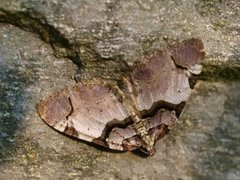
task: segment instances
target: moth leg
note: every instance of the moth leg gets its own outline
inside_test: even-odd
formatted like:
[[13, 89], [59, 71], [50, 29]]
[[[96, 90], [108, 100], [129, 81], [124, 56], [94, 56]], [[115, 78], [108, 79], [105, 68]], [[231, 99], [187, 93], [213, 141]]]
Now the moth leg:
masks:
[[140, 137], [135, 130], [136, 129], [130, 128], [133, 126], [131, 125], [126, 128], [117, 128], [119, 127], [112, 129], [106, 141], [109, 147], [109, 148], [118, 150], [127, 151], [131, 151], [140, 147], [142, 142], [141, 143]]

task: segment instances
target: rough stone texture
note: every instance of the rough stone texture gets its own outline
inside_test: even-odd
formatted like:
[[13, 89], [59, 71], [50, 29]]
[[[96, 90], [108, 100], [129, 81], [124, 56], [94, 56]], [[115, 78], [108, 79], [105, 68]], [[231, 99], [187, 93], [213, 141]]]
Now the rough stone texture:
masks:
[[172, 42], [192, 37], [198, 37], [203, 40], [208, 57], [208, 59], [221, 60], [235, 59], [239, 58], [240, 46], [239, 47], [240, 35], [239, 27], [240, 17], [240, 4], [239, 0], [220, 1], [221, 0], [193, 0], [189, 1], [181, 0], [180, 1], [172, 0], [167, 1], [161, 0], [93, 0], [89, 1], [83, 0], [54, 1], [46, 0], [37, 1], [25, 0], [1, 0], [0, 7], [0, 21], [11, 23], [36, 33], [43, 40], [50, 43], [54, 49], [56, 55], [60, 57], [67, 57], [82, 65], [79, 78], [86, 78], [94, 76], [115, 79], [120, 77], [122, 73], [129, 70], [128, 66], [140, 58], [145, 53], [156, 48], [161, 48]]
[[[0, 0], [0, 20], [6, 24], [0, 24], [0, 173], [0, 179], [130, 179], [196, 179], [240, 179], [240, 152], [239, 145], [240, 133], [239, 94], [240, 82], [233, 79], [239, 79], [240, 26], [240, 5], [238, 0], [222, 1], [218, 0], [166, 1], [142, 0], [129, 1], [123, 0], [114, 2], [106, 0], [80, 1], [76, 0], [60, 1]], [[226, 81], [200, 81], [186, 106], [178, 124], [167, 137], [157, 143], [157, 154], [149, 158], [144, 158], [132, 153], [116, 153], [97, 148], [82, 142], [73, 140], [54, 131], [41, 121], [37, 114], [34, 106], [40, 99], [64, 87], [75, 83], [73, 78], [78, 68], [69, 59], [73, 60], [82, 65], [80, 78], [91, 76], [101, 76], [105, 78], [119, 78], [124, 72], [129, 71], [131, 64], [155, 48], [162, 48], [178, 39], [182, 40], [191, 37], [198, 37], [203, 39], [208, 61], [216, 60], [234, 63], [225, 72], [225, 66], [214, 66], [214, 72], [208, 73], [212, 66], [206, 65], [204, 79], [208, 79], [215, 74]], [[20, 26], [23, 30], [9, 24]], [[232, 76], [233, 69], [236, 76]]]

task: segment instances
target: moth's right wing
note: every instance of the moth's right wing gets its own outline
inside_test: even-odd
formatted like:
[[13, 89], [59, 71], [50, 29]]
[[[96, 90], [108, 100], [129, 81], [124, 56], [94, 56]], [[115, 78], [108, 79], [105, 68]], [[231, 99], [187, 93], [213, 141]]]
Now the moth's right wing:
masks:
[[101, 139], [103, 134], [106, 129], [107, 124], [112, 121], [116, 121], [122, 122], [129, 117], [128, 111], [123, 106], [116, 94], [112, 90], [109, 86], [102, 82], [97, 83], [80, 84], [72, 88], [68, 88], [60, 92], [55, 94], [40, 102], [37, 107], [37, 110], [41, 118], [50, 126], [59, 131], [71, 136], [87, 141], [102, 145], [106, 145], [105, 139]]
[[202, 68], [202, 62], [204, 58], [205, 54], [203, 50], [203, 43], [198, 39], [190, 39], [174, 45], [169, 48], [171, 53], [171, 57], [172, 57], [176, 65], [180, 66], [187, 69], [187, 70], [193, 74], [198, 74], [201, 72]]

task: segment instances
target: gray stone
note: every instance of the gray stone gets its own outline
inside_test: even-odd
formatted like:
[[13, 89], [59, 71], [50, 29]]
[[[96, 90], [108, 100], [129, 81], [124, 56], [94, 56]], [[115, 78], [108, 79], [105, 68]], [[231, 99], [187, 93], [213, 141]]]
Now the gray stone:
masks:
[[51, 44], [54, 49], [56, 55], [60, 57], [67, 57], [82, 65], [81, 73], [78, 78], [86, 78], [96, 76], [111, 79], [119, 78], [125, 71], [129, 71], [129, 67], [145, 53], [156, 48], [161, 48], [172, 42], [192, 37], [198, 37], [203, 40], [208, 57], [208, 60], [219, 60], [224, 61], [229, 59], [237, 59], [239, 56], [240, 48], [239, 44], [240, 38], [239, 30], [240, 14], [240, 5], [238, 0], [224, 1], [217, 0], [207, 1], [200, 1], [196, 0], [188, 1], [182, 0], [178, 1], [136, 0], [127, 1], [109, 0], [102, 0], [80, 1], [76, 0], [60, 1], [54, 1], [44, 0], [40, 1], [20, 0], [21, 1], [12, 0], [6, 1], [2, 0], [0, 4], [0, 21], [11, 23], [36, 33], [43, 40]]

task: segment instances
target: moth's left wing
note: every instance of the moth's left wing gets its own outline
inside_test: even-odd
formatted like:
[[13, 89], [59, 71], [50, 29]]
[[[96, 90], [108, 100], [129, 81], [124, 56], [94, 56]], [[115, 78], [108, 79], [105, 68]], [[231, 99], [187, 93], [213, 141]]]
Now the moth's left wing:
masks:
[[204, 54], [202, 50], [203, 46], [200, 40], [192, 39], [177, 44], [168, 49], [161, 51], [156, 52], [150, 56], [146, 57], [145, 61], [139, 63], [130, 75], [130, 79], [133, 85], [132, 84], [136, 98], [136, 102], [137, 106], [140, 111], [147, 110], [151, 109], [155, 103], [162, 102], [171, 103], [169, 104], [177, 105], [187, 100], [190, 94], [191, 90], [189, 83], [189, 77], [191, 76], [191, 72], [200, 73], [196, 71], [197, 66], [201, 71], [201, 64], [204, 58]]

